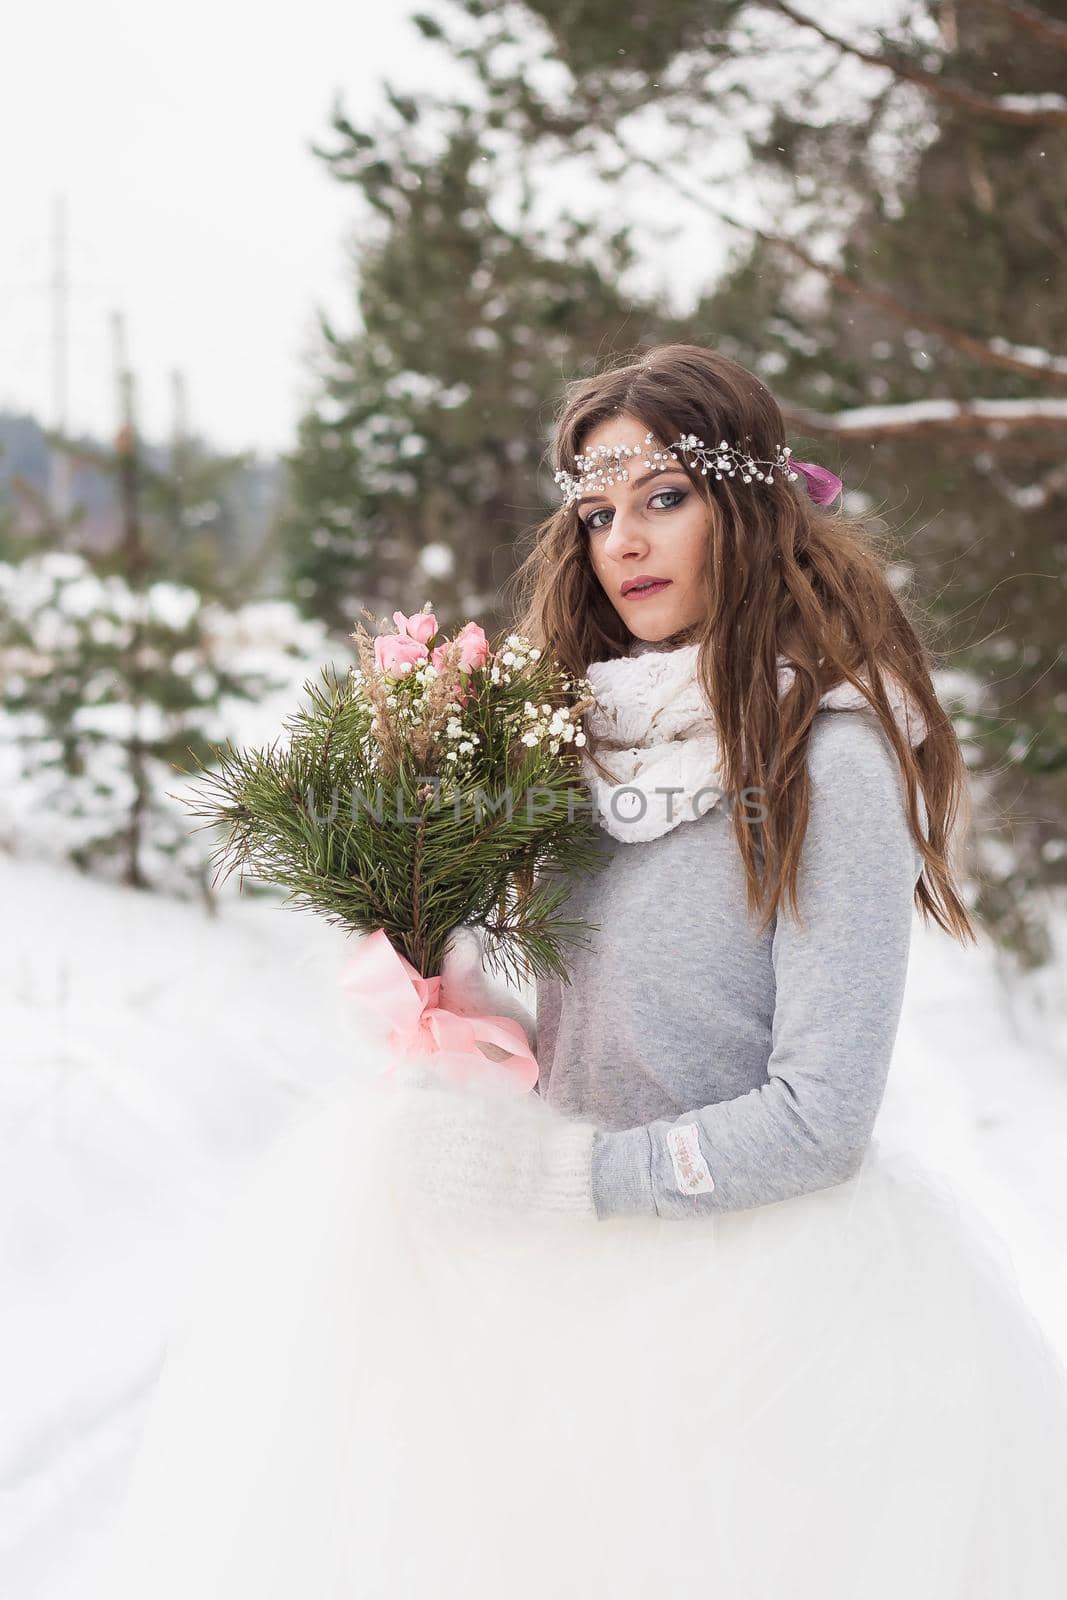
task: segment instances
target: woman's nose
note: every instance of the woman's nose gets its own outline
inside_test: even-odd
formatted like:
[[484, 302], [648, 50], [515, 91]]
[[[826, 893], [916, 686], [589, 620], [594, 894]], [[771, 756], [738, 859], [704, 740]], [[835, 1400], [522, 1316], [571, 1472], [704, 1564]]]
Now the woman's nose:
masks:
[[640, 523], [640, 518], [624, 509], [616, 509], [604, 542], [604, 549], [610, 556], [617, 557], [633, 550], [647, 547], [647, 539]]

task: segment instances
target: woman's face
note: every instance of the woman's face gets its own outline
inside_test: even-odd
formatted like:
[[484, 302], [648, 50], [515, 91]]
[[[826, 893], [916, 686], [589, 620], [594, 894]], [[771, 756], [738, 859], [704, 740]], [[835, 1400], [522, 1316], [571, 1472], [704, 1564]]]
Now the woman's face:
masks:
[[[597, 426], [581, 439], [580, 450], [585, 455], [600, 445], [639, 447], [641, 455], [623, 459], [630, 479], [599, 490], [582, 491], [576, 506], [591, 564], [608, 599], [632, 634], [643, 640], [659, 641], [701, 620], [708, 613], [704, 574], [711, 513], [680, 464], [647, 476], [643, 465], [649, 449], [663, 448], [662, 441], [646, 447], [647, 425], [624, 413]], [[660, 580], [645, 596], [629, 588], [646, 579]]]

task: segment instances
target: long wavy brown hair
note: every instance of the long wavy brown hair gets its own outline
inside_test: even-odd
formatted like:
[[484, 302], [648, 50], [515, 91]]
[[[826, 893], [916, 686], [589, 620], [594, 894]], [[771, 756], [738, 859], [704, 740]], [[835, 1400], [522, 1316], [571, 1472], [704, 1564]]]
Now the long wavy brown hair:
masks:
[[[952, 722], [937, 698], [931, 676], [935, 655], [901, 605], [888, 578], [889, 553], [868, 523], [813, 503], [802, 480], [775, 473], [773, 484], [707, 476], [680, 461], [710, 512], [706, 570], [707, 617], [661, 644], [699, 643], [697, 670], [721, 740], [721, 783], [727, 794], [761, 791], [758, 821], [741, 804], [733, 808], [736, 840], [746, 872], [748, 908], [760, 914], [762, 930], [786, 903], [798, 916], [797, 873], [809, 811], [808, 740], [821, 695], [846, 680], [862, 692], [881, 721], [903, 773], [909, 824], [924, 860], [914, 899], [921, 913], [961, 941], [977, 936], [956, 887], [950, 858], [958, 816], [968, 831], [972, 820], [966, 766]], [[623, 414], [639, 419], [663, 446], [690, 432], [711, 444], [723, 439], [769, 461], [787, 438], [780, 407], [759, 377], [727, 357], [703, 346], [674, 343], [653, 348], [636, 359], [570, 383], [563, 392], [551, 446], [551, 468], [575, 473], [584, 438], [602, 422]], [[574, 505], [562, 506], [532, 530], [533, 546], [509, 582], [517, 630], [557, 657], [577, 677], [594, 661], [626, 655], [635, 640], [611, 604], [590, 564], [584, 527]], [[926, 719], [927, 736], [914, 748], [902, 732], [886, 695], [883, 673], [897, 678]], [[778, 654], [795, 666], [795, 681], [783, 696], [778, 689]], [[925, 834], [916, 800], [920, 791], [929, 816]]]

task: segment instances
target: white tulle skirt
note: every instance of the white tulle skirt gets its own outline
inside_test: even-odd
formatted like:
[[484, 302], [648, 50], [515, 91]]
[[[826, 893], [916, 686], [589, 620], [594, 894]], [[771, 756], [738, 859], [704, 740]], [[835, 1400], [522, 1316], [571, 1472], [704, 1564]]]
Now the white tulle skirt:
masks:
[[428, 1213], [396, 1181], [399, 1147], [388, 1114], [388, 1081], [339, 1089], [273, 1145], [215, 1239], [168, 1347], [100, 1600], [625, 1600], [701, 1595], [727, 1600], [1061, 1600], [1067, 1589], [1067, 1376], [1020, 1297], [1008, 1251], [952, 1185], [875, 1141], [853, 1181], [778, 1204], [699, 1220], [495, 1220]]

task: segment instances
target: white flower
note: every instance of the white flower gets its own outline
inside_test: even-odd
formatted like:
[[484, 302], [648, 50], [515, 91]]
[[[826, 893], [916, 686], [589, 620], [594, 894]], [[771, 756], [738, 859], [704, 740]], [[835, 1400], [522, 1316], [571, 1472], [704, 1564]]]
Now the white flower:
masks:
[[575, 734], [574, 741], [575, 744], [581, 746], [586, 743], [586, 735], [580, 731]]
[[540, 659], [542, 653], [540, 649], [535, 647], [528, 652], [531, 660], [536, 661]]
[[538, 743], [538, 735], [536, 731], [530, 730], [522, 735], [522, 742], [527, 745], [532, 747]]

